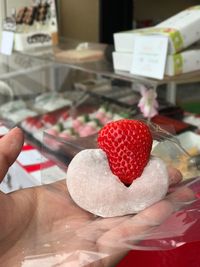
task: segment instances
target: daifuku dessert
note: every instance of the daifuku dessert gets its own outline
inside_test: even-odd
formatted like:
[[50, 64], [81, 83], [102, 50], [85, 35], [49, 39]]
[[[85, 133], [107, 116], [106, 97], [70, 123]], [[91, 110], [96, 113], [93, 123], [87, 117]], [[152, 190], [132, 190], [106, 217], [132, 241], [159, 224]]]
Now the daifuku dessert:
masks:
[[150, 155], [152, 147], [152, 136], [148, 126], [142, 121], [124, 119], [109, 123], [100, 130], [98, 136], [98, 149], [87, 149], [80, 152], [74, 157], [69, 165], [67, 173], [67, 184], [70, 195], [76, 204], [82, 208], [96, 215], [103, 217], [110, 217], [119, 216], [136, 213], [164, 198], [167, 192], [169, 183], [169, 179], [166, 164], [160, 159]]

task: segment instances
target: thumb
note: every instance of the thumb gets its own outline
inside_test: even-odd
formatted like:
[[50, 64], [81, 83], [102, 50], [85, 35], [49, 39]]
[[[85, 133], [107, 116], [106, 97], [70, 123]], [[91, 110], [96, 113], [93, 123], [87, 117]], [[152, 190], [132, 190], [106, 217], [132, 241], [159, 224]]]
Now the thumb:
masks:
[[23, 145], [24, 139], [22, 130], [18, 128], [14, 128], [7, 134], [2, 138], [0, 140], [0, 182], [2, 181], [7, 172], [9, 168], [14, 162], [18, 156], [20, 152]]

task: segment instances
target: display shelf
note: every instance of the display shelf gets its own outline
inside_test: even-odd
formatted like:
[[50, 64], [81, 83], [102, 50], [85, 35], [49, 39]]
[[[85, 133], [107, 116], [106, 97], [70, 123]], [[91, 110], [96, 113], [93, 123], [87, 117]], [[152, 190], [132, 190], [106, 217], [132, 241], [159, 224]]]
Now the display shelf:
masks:
[[136, 84], [142, 84], [148, 87], [156, 88], [161, 85], [167, 85], [166, 94], [166, 100], [171, 103], [176, 104], [176, 93], [177, 85], [182, 84], [196, 83], [200, 81], [200, 71], [191, 72], [170, 77], [166, 76], [161, 80], [147, 78], [130, 74], [128, 72], [116, 71], [113, 68], [112, 59], [112, 55], [113, 47], [104, 44], [88, 43], [88, 47], [91, 49], [95, 49], [103, 51], [104, 55], [101, 60], [82, 62], [73, 62], [61, 57], [57, 57], [58, 53], [69, 50], [75, 49], [80, 46], [80, 42], [74, 40], [68, 39], [61, 39], [59, 46], [31, 50], [23, 52], [30, 56], [39, 58], [44, 60], [49, 60], [57, 64], [61, 64], [66, 66], [72, 69], [80, 70], [80, 71], [92, 73], [110, 78], [111, 79], [116, 79], [130, 82]]
[[29, 98], [34, 99], [32, 98], [36, 96], [42, 92], [51, 90], [47, 77], [46, 79], [47, 70], [53, 69], [52, 68], [53, 63], [49, 61], [38, 59], [40, 58], [34, 58], [27, 55], [26, 56], [18, 53], [14, 53], [10, 56], [0, 55], [0, 103], [5, 104], [9, 100], [24, 98], [28, 99]]
[[22, 74], [25, 75], [29, 73], [32, 73], [36, 71], [39, 71], [51, 65], [52, 63], [48, 61], [42, 60], [38, 58], [34, 58], [26, 55], [26, 56], [23, 55], [18, 53], [14, 53], [10, 56], [7, 56], [0, 54], [0, 80], [2, 80], [16, 77]]
[[112, 59], [112, 54], [111, 54], [113, 50], [112, 46], [107, 45], [103, 44], [91, 43], [87, 43], [89, 49], [94, 50], [98, 50], [102, 51], [104, 55], [103, 55], [102, 59], [98, 60], [89, 60], [85, 62], [81, 62], [69, 60], [65, 58], [61, 58], [57, 56], [60, 52], [75, 49], [80, 45], [80, 42], [74, 40], [66, 39], [62, 39], [58, 46], [42, 48], [37, 48], [29, 50], [23, 52], [23, 54], [27, 55], [44, 60], [49, 60], [55, 63], [64, 65], [73, 69], [82, 70], [80, 71], [92, 73], [108, 77], [112, 79], [116, 79], [128, 81], [132, 82], [134, 81], [138, 83], [142, 83], [150, 86], [154, 86], [163, 83], [159, 81], [154, 79], [147, 79], [143, 77], [132, 75], [124, 72], [115, 72], [113, 68]]
[[[70, 115], [74, 107], [79, 109], [82, 102], [87, 94], [95, 99], [90, 101], [96, 108], [99, 102], [108, 102], [119, 107], [119, 112], [130, 115], [135, 119], [138, 114], [137, 104], [141, 96], [138, 89], [136, 97], [135, 87], [142, 85], [155, 88], [160, 85], [165, 84], [177, 84], [195, 82], [199, 80], [199, 72], [182, 75], [172, 78], [166, 77], [162, 80], [148, 79], [143, 77], [135, 76], [122, 72], [115, 72], [113, 69], [111, 53], [113, 49], [109, 46], [100, 44], [88, 44], [91, 49], [103, 51], [103, 56], [101, 60], [82, 62], [75, 62], [69, 61], [64, 58], [57, 57], [57, 53], [75, 48], [80, 44], [73, 41], [63, 41], [59, 46], [36, 49], [22, 53], [15, 52], [11, 57], [0, 56], [0, 80], [8, 84], [14, 93], [15, 98], [11, 101], [18, 99], [23, 100], [28, 105], [19, 109], [38, 111], [37, 116], [49, 115], [52, 110], [45, 110], [45, 107], [59, 109], [56, 105], [56, 101], [70, 100], [72, 105], [68, 107]], [[26, 114], [28, 116], [13, 123], [11, 127], [18, 125], [22, 127], [26, 134], [26, 140], [38, 148], [43, 147], [43, 151], [47, 157], [63, 169], [65, 163], [70, 161], [76, 151], [78, 142], [94, 141], [94, 139], [78, 139], [77, 132], [74, 139], [75, 147], [72, 141], [67, 141], [63, 139], [59, 139], [59, 135], [67, 129], [69, 123], [62, 118], [63, 127], [57, 131], [56, 136], [50, 136], [52, 142], [49, 146], [44, 144], [44, 139], [39, 140], [34, 135], [35, 131], [44, 133], [46, 129], [39, 126], [41, 121], [34, 122], [28, 132], [21, 123], [31, 118]], [[90, 79], [101, 83], [97, 85], [96, 90], [94, 90], [95, 85], [84, 89], [83, 87]], [[45, 123], [53, 127], [59, 124], [53, 120], [45, 121]], [[58, 142], [62, 143], [58, 150], [51, 145]], [[4, 118], [8, 115], [12, 115], [12, 110], [7, 110], [7, 112], [3, 112]], [[1, 108], [4, 103], [1, 97], [3, 92], [0, 92]], [[121, 96], [125, 102], [120, 104]], [[88, 108], [88, 102], [86, 101], [86, 107]], [[79, 111], [83, 116], [83, 110]], [[43, 97], [38, 100], [38, 96]], [[169, 92], [175, 92], [175, 90]]]
[[[140, 98], [140, 87], [144, 85], [149, 88], [151, 87], [156, 88], [160, 85], [167, 84], [167, 101], [174, 103], [176, 96], [176, 85], [178, 84], [198, 82], [200, 71], [174, 77], [166, 77], [162, 80], [150, 79], [138, 76], [134, 76], [124, 72], [116, 72], [113, 70], [112, 57], [112, 47], [102, 44], [86, 44], [71, 40], [61, 40], [59, 45], [54, 47], [38, 48], [20, 53], [15, 53], [10, 57], [0, 56], [0, 79], [10, 87], [12, 92], [11, 100], [18, 98], [28, 103], [23, 109], [29, 111], [35, 111], [39, 115], [52, 110], [34, 110], [38, 108], [36, 101], [41, 101], [36, 97], [43, 94], [43, 105], [39, 107], [44, 108], [49, 100], [48, 109], [51, 105], [55, 106], [55, 101], [49, 101], [55, 98], [55, 93], [61, 102], [65, 99], [69, 99], [74, 106], [82, 99], [82, 94], [78, 92], [76, 87], [80, 87], [81, 91], [97, 97], [104, 101], [109, 101], [124, 108], [128, 109], [130, 113], [135, 115], [138, 111], [137, 105]], [[101, 60], [92, 60], [85, 62], [81, 62], [69, 60], [64, 57], [62, 58], [57, 56], [60, 52], [75, 49], [81, 46], [86, 46], [90, 50], [103, 51]], [[91, 80], [96, 82], [100, 81], [100, 85], [91, 86], [86, 83]], [[1, 102], [4, 103], [4, 97], [1, 90]], [[123, 92], [123, 96], [115, 97], [119, 92]], [[70, 99], [72, 91], [75, 95]], [[49, 93], [49, 97], [44, 95]], [[5, 117], [7, 112], [3, 112]], [[55, 109], [60, 108], [56, 105]], [[129, 89], [128, 95], [127, 88]]]
[[[17, 96], [24, 98], [25, 94], [29, 95], [25, 100], [30, 99], [33, 103], [36, 99], [36, 96], [42, 94], [49, 92], [59, 94], [63, 99], [69, 97], [70, 92], [75, 92], [78, 84], [80, 87], [91, 78], [95, 81], [99, 81], [106, 80], [106, 84], [102, 86], [103, 90], [95, 90], [89, 86], [84, 89], [92, 95], [96, 95], [100, 98], [105, 101], [109, 100], [114, 103], [126, 108], [137, 109], [137, 104], [140, 98], [140, 85], [156, 88], [160, 85], [167, 84], [167, 99], [170, 102], [175, 102], [176, 94], [176, 85], [178, 84], [198, 82], [200, 71], [172, 77], [166, 77], [162, 80], [150, 79], [139, 76], [132, 75], [124, 72], [117, 72], [113, 70], [112, 57], [112, 47], [104, 44], [88, 43], [81, 43], [77, 41], [66, 39], [62, 40], [58, 46], [41, 48], [37, 48], [21, 53], [16, 52], [10, 57], [0, 56], [0, 79], [6, 82]], [[95, 50], [102, 51], [102, 58], [98, 60], [92, 60], [84, 62], [73, 61], [65, 58], [58, 57], [57, 55], [62, 52], [79, 48], [86, 46], [90, 51]], [[121, 90], [124, 94], [124, 103], [120, 103], [119, 99], [113, 97], [116, 92]], [[133, 102], [130, 102], [130, 93], [134, 94], [136, 89], [138, 96], [136, 96]], [[73, 105], [81, 97], [81, 93], [72, 100]], [[129, 90], [128, 95], [125, 95], [127, 87]], [[120, 84], [115, 87], [116, 81]], [[109, 87], [108, 91], [105, 87]]]

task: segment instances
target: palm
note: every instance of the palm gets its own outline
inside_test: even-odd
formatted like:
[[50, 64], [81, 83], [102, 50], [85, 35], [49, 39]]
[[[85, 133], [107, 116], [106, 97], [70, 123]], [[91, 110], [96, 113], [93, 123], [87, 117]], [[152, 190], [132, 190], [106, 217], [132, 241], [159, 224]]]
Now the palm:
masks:
[[[0, 214], [4, 215], [0, 220], [0, 229], [4, 229], [0, 233], [0, 258], [2, 265], [6, 267], [15, 266], [21, 266], [25, 267], [34, 266], [82, 266], [93, 259], [103, 258], [91, 266], [110, 266], [119, 261], [120, 257], [124, 256], [127, 251], [116, 247], [112, 248], [107, 242], [111, 241], [112, 245], [117, 243], [120, 239], [130, 235], [135, 236], [135, 240], [145, 232], [164, 220], [170, 215], [173, 210], [173, 199], [178, 198], [180, 194], [183, 201], [193, 198], [193, 195], [187, 190], [183, 190], [152, 206], [135, 216], [127, 216], [115, 218], [100, 219], [78, 207], [71, 199], [67, 191], [65, 182], [59, 182], [54, 184], [46, 186], [18, 191], [7, 196], [0, 193]], [[8, 151], [3, 154], [5, 169], [1, 170], [0, 177], [3, 177], [9, 166], [15, 159], [20, 150], [23, 140], [22, 136], [19, 130], [14, 130], [0, 142], [0, 152], [4, 151], [5, 148], [14, 134], [17, 141], [14, 147], [9, 148], [13, 151]], [[175, 181], [179, 180], [180, 176], [171, 174]], [[137, 225], [140, 219], [142, 224]]]
[[[17, 263], [20, 265], [24, 258], [31, 256], [35, 257], [37, 263], [36, 256], [45, 254], [50, 251], [53, 255], [65, 253], [73, 254], [74, 251], [84, 251], [99, 252], [100, 246], [97, 245], [97, 239], [102, 235], [102, 231], [99, 235], [94, 231], [101, 226], [101, 221], [104, 226], [104, 232], [110, 229], [111, 225], [114, 226], [123, 218], [119, 218], [115, 220], [111, 219], [106, 220], [108, 223], [106, 229], [102, 218], [97, 224], [95, 216], [79, 208], [71, 199], [66, 188], [65, 181], [46, 186], [24, 190], [12, 194], [12, 199], [15, 203], [16, 219], [11, 222], [8, 221], [8, 226], [4, 232], [5, 237], [3, 254], [1, 260], [4, 264], [4, 266], [12, 266]], [[84, 235], [87, 227], [93, 225], [93, 232], [90, 228], [89, 238]], [[15, 237], [11, 238], [8, 238], [10, 232], [15, 232]], [[18, 202], [19, 192], [21, 201]], [[98, 266], [102, 266], [100, 261]]]

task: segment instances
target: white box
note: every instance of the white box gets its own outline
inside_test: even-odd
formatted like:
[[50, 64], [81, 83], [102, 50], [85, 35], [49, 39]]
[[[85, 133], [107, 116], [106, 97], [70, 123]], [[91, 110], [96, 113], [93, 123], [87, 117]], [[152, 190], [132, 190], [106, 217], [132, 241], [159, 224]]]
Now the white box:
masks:
[[139, 29], [134, 30], [130, 31], [115, 33], [114, 36], [114, 40], [115, 50], [119, 52], [133, 52], [134, 48], [134, 41], [137, 36], [143, 34], [147, 35], [158, 34], [168, 36], [169, 40], [168, 54], [173, 54], [181, 51], [197, 41], [200, 40], [200, 4], [199, 6], [195, 6], [187, 9], [175, 15], [159, 24], [154, 27]]
[[173, 55], [169, 55], [167, 58], [167, 62], [165, 72], [166, 75], [171, 76], [187, 73], [195, 71], [200, 70], [200, 49], [196, 50], [187, 50], [181, 53], [178, 53]]
[[[191, 50], [187, 50], [181, 53], [179, 53], [172, 55], [168, 55], [165, 70], [165, 75], [172, 76], [180, 74], [182, 74], [194, 71], [200, 70], [200, 49], [195, 49]], [[130, 72], [132, 66], [133, 54], [134, 53], [132, 53], [113, 52], [113, 65], [115, 70], [121, 71], [125, 71]]]
[[141, 30], [136, 30], [126, 31], [115, 33], [114, 34], [114, 41], [115, 51], [120, 52], [125, 52], [132, 53], [134, 49], [134, 44], [135, 38], [139, 35], [143, 34], [148, 29], [148, 30], [153, 29], [152, 26], [151, 28], [145, 28]]
[[132, 64], [133, 54], [133, 53], [114, 52], [112, 53], [113, 59], [113, 66], [115, 70], [123, 71], [127, 71], [130, 72]]

